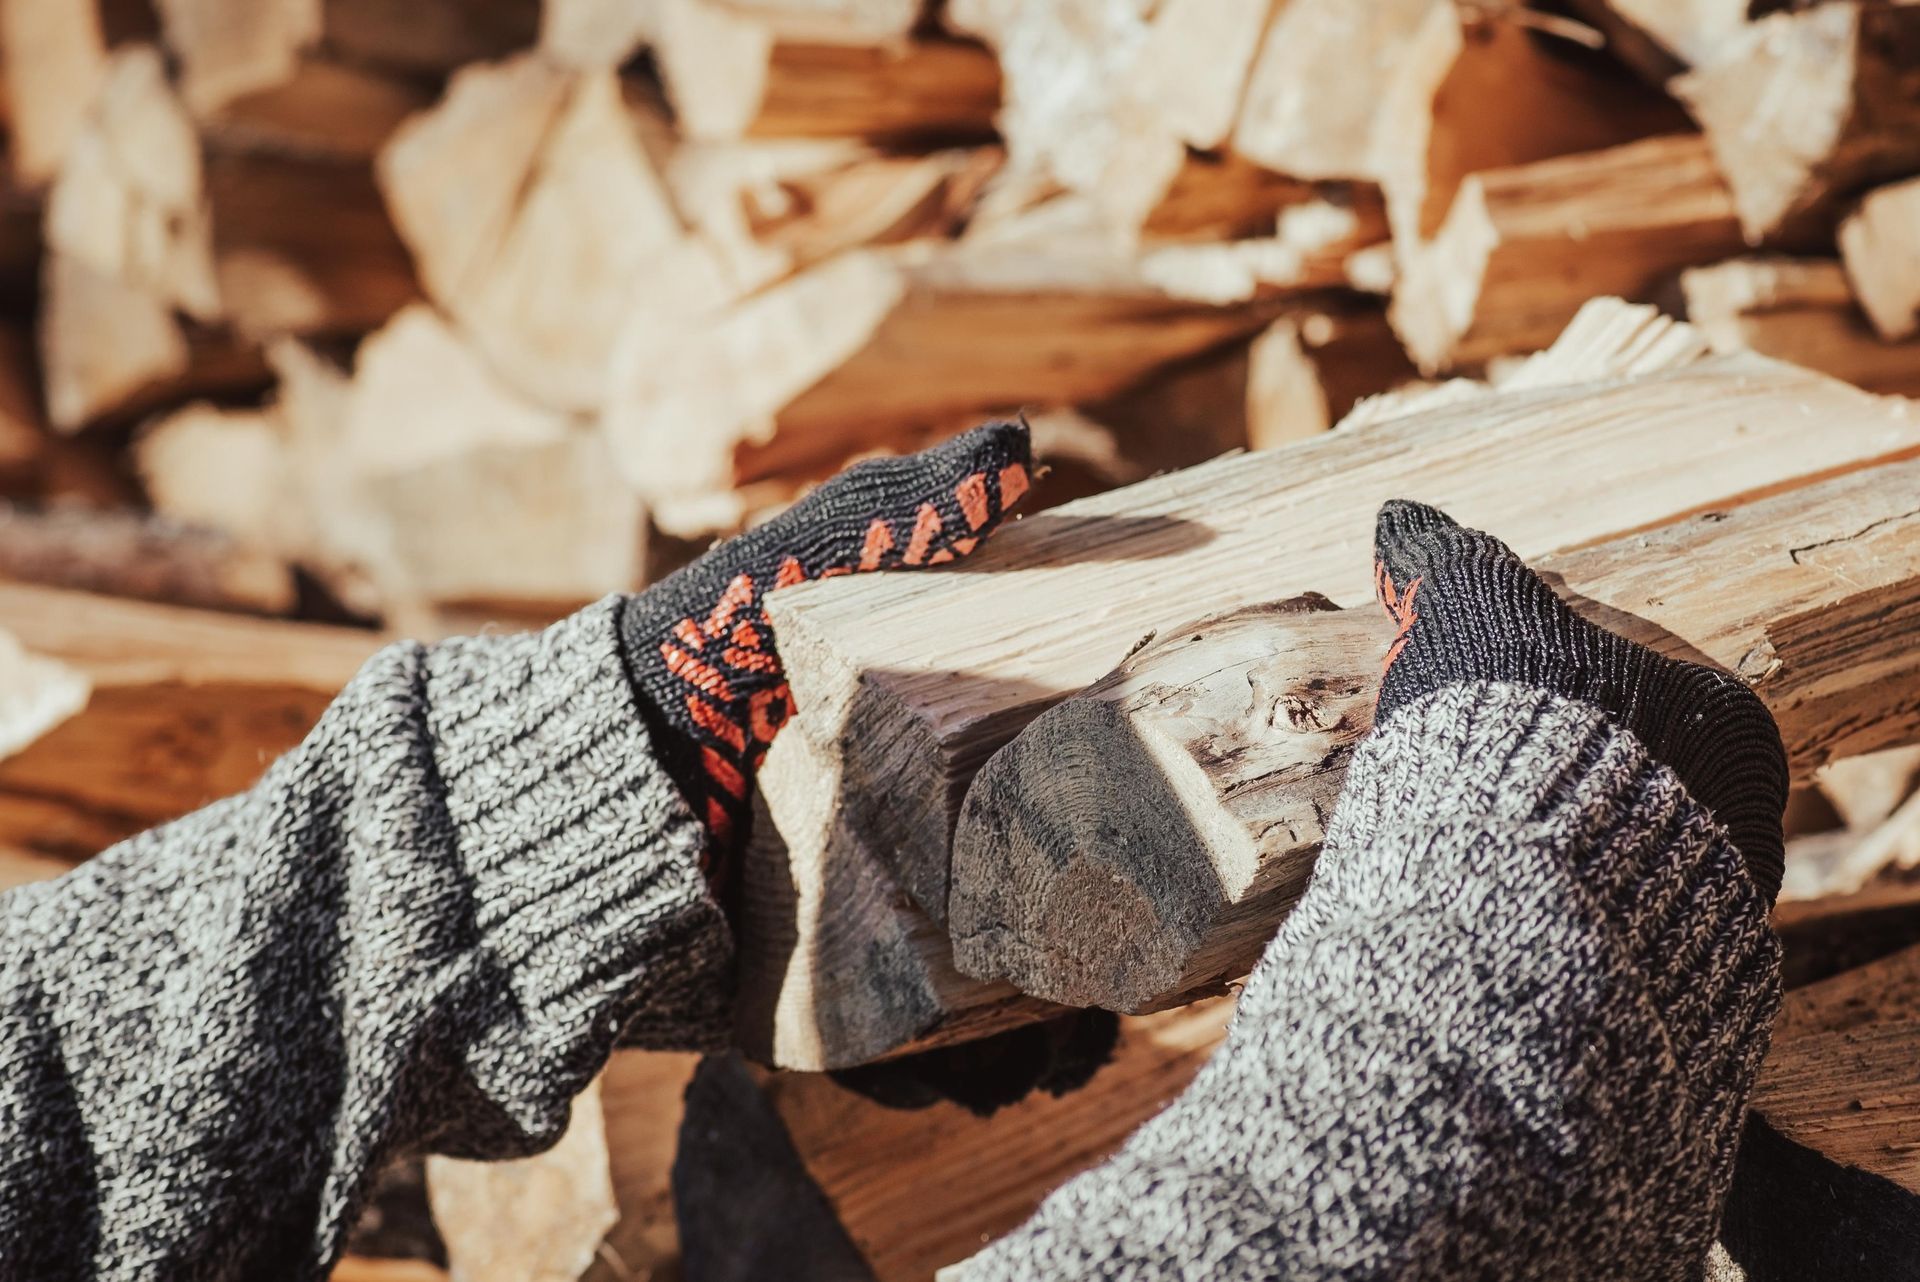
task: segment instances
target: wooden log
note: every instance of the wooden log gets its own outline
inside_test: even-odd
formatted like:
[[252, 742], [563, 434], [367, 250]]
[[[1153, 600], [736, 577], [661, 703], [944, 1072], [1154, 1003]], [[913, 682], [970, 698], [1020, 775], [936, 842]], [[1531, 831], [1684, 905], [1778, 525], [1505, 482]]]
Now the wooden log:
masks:
[[81, 128], [107, 70], [107, 43], [99, 6], [90, 0], [8, 0], [0, 6], [0, 48], [5, 49], [6, 73], [0, 92], [5, 100], [9, 157], [14, 180], [26, 187], [38, 187], [53, 179]]
[[499, 64], [470, 66], [455, 77], [443, 101], [401, 129], [378, 161], [378, 180], [429, 295], [468, 329], [482, 352], [521, 392], [561, 410], [590, 411], [604, 401], [615, 340], [629, 327], [678, 330], [723, 304], [736, 291], [713, 252], [687, 234], [643, 145], [639, 124], [612, 72], [574, 75], [527, 54]]
[[1920, 1036], [1920, 950], [1919, 946], [1789, 993], [1775, 1022], [1772, 1050], [1763, 1066], [1751, 1106], [1785, 1136], [1837, 1162], [1877, 1174], [1913, 1192], [1920, 1192], [1920, 1164], [1914, 1156], [1920, 1139], [1920, 1095], [1912, 1071], [1916, 1041]]
[[154, 36], [154, 17], [143, 0], [10, 0], [0, 6], [0, 57], [6, 61], [6, 77], [0, 83], [0, 104], [4, 104], [13, 179], [25, 188], [40, 188], [57, 173], [108, 73], [108, 53], [117, 45]]
[[758, 777], [760, 807], [741, 876], [736, 1041], [746, 1053], [763, 1063], [809, 1071], [833, 1069], [979, 1036], [1053, 1012], [1053, 1007], [1022, 997], [1006, 984], [981, 984], [956, 972], [945, 933], [902, 894], [883, 861], [850, 835], [840, 819], [841, 786], [820, 752], [801, 735], [783, 735], [771, 749]]
[[259, 357], [207, 326], [221, 315], [198, 139], [186, 112], [168, 84], [158, 52], [137, 44], [114, 54], [97, 97], [49, 195], [40, 338], [49, 419], [56, 430], [76, 430], [100, 419], [130, 417], [168, 398], [250, 386], [264, 379]]
[[1435, 238], [1404, 256], [1389, 316], [1419, 368], [1431, 373], [1545, 346], [1587, 299], [1601, 294], [1645, 299], [1687, 265], [1733, 255], [1743, 246], [1733, 206], [1704, 139], [1678, 135], [1467, 176]]
[[1246, 392], [1249, 446], [1265, 450], [1327, 430], [1346, 416], [1359, 401], [1418, 378], [1380, 307], [1331, 306], [1284, 317], [1269, 327], [1253, 345]]
[[1597, 151], [1690, 128], [1685, 114], [1667, 97], [1563, 40], [1542, 34], [1532, 10], [1496, 5], [1486, 9], [1458, 8], [1454, 21], [1437, 23], [1425, 37], [1427, 46], [1404, 73], [1394, 95], [1382, 101], [1372, 165], [1384, 193], [1394, 235], [1403, 259], [1437, 231], [1469, 175], [1553, 158]]
[[[1087, 692], [1049, 712], [984, 766], [968, 795], [954, 840], [950, 921], [959, 966], [1056, 1001], [1149, 1010], [1244, 974], [1302, 890], [1352, 747], [1370, 726], [1379, 662], [1392, 631], [1375, 612], [1288, 615], [1257, 607], [1170, 631]], [[1920, 668], [1891, 621], [1920, 614], [1920, 568], [1910, 496], [1920, 464], [1894, 461], [1540, 561], [1540, 568], [1587, 616], [1665, 652], [1737, 671], [1774, 711], [1798, 777], [1835, 756], [1897, 744], [1920, 734]]]
[[1920, 12], [1910, 7], [1841, 1], [1761, 18], [1722, 44], [1714, 59], [1673, 80], [1671, 87], [1706, 131], [1748, 240], [1757, 244], [1802, 222], [1829, 223], [1835, 201], [1863, 184], [1908, 175], [1920, 166]]
[[1751, 0], [1573, 0], [1572, 11], [1603, 34], [1608, 50], [1653, 84], [1663, 85], [1685, 67], [1713, 60], [1747, 25]]
[[203, 402], [189, 404], [144, 428], [134, 442], [134, 461], [154, 510], [176, 521], [218, 532], [287, 566], [296, 566], [329, 592], [345, 610], [370, 618], [400, 613], [388, 620], [414, 636], [430, 633], [393, 598], [398, 590], [384, 527], [350, 499], [344, 454], [337, 446], [339, 410], [325, 409], [325, 423], [307, 422], [315, 395], [313, 370], [283, 371], [279, 401], [265, 409], [225, 410]]
[[1182, 167], [1188, 146], [1215, 150], [1226, 142], [1253, 52], [1271, 6], [1268, 0], [1221, 0], [1161, 5], [1151, 15], [1124, 0], [1077, 0], [1053, 5], [1024, 5], [1006, 0], [958, 0], [943, 11], [949, 25], [983, 40], [995, 50], [1005, 84], [998, 124], [1009, 150], [1009, 170], [998, 185], [997, 202], [1004, 208], [1019, 209], [1062, 189], [1084, 203], [1092, 224], [1103, 234], [1129, 238], [1162, 199]]
[[1882, 187], [1870, 192], [1841, 226], [1837, 236], [1848, 279], [1861, 306], [1882, 338], [1893, 340], [1913, 337], [1920, 328], [1920, 178]]
[[[1227, 305], [1182, 295], [1179, 287], [1206, 294], [1191, 278], [1192, 264], [1088, 253], [1075, 258], [1012, 248], [941, 253], [924, 262], [868, 251], [834, 260], [731, 309], [718, 326], [686, 336], [671, 347], [636, 345], [625, 351], [622, 380], [604, 421], [634, 483], [647, 495], [662, 528], [689, 534], [739, 519], [735, 488], [786, 475], [816, 475], [863, 451], [886, 447], [906, 427], [922, 428], [1038, 405], [1080, 404], [1112, 397], [1155, 373], [1254, 333], [1300, 298], [1293, 287], [1257, 288], [1253, 297]], [[694, 444], [678, 425], [693, 420], [731, 426]], [[1305, 269], [1307, 280], [1325, 279], [1323, 264]]]
[[930, 141], [980, 141], [990, 137], [1000, 94], [1000, 69], [991, 54], [973, 42], [931, 37], [908, 37], [907, 28], [825, 42], [788, 32], [765, 14], [708, 0], [664, 0], [653, 23], [654, 51], [678, 125], [689, 139], [708, 141], [753, 137], [847, 137], [894, 144]]
[[360, 490], [356, 508], [379, 522], [402, 590], [436, 603], [498, 603], [565, 608], [636, 586], [644, 555], [645, 513], [636, 495], [609, 464], [604, 443], [579, 424], [514, 395], [452, 329], [422, 306], [407, 309], [361, 346], [335, 439]]
[[586, 1277], [599, 1252], [602, 1241], [618, 1217], [607, 1158], [600, 1078], [573, 1098], [567, 1130], [552, 1148], [530, 1157], [500, 1162], [467, 1161], [435, 1155], [428, 1158], [428, 1183], [434, 1222], [447, 1246], [449, 1263], [458, 1276], [468, 1280], [533, 1278], [553, 1282]]
[[[1192, 469], [1015, 523], [984, 550], [987, 573], [798, 586], [770, 601], [799, 712], [796, 732], [812, 735], [843, 772], [841, 815], [851, 832], [895, 862], [901, 882], [933, 914], [944, 912], [948, 840], [962, 795], [977, 766], [1044, 708], [1098, 677], [1153, 628], [1246, 603], [1246, 564], [1259, 563], [1262, 598], [1318, 590], [1344, 606], [1371, 600], [1368, 556], [1374, 510], [1383, 499], [1411, 494], [1434, 501], [1466, 523], [1495, 530], [1530, 558], [1772, 487], [1817, 470], [1845, 470], [1913, 448], [1920, 436], [1905, 409], [1808, 372], [1741, 353], [1655, 373], [1661, 362], [1700, 354], [1703, 342], [1645, 310], [1595, 303], [1590, 320], [1622, 319], [1625, 327], [1579, 325], [1511, 395], [1487, 396]], [[1576, 388], [1552, 387], [1552, 370], [1605, 382]], [[1804, 424], [1823, 424], [1822, 451], [1808, 454]], [[1283, 569], [1274, 569], [1273, 548], [1288, 549]]]
[[[1909, 872], [1920, 865], [1920, 801], [1910, 796], [1874, 824], [1789, 840], [1786, 876], [1782, 883], [1781, 901], [1785, 914], [1803, 922], [1816, 913], [1828, 915], [1920, 902], [1920, 887], [1907, 877], [1889, 877], [1885, 874]], [[1828, 899], [1837, 901], [1830, 906], [1819, 903]]]
[[185, 398], [250, 390], [264, 385], [268, 374], [258, 349], [223, 332], [181, 320], [156, 296], [57, 251], [47, 257], [39, 336], [48, 418], [53, 429], [69, 433], [102, 422], [124, 422]]
[[47, 201], [46, 238], [51, 253], [78, 261], [96, 273], [152, 295], [160, 303], [205, 323], [219, 318], [220, 306], [213, 270], [209, 226], [202, 200], [203, 176], [199, 143], [192, 121], [169, 82], [159, 51], [144, 44], [120, 49], [108, 63], [100, 89], [69, 148]]
[[1920, 344], [1884, 342], [1874, 331], [1859, 308], [1840, 264], [1831, 260], [1767, 257], [1741, 257], [1707, 267], [1689, 268], [1681, 274], [1679, 285], [1688, 320], [1708, 336], [1716, 351], [1747, 349], [1825, 373], [1868, 390], [1885, 394], [1920, 395]]
[[155, 0], [167, 42], [182, 64], [182, 93], [198, 115], [212, 115], [240, 99], [281, 90], [304, 75], [310, 60], [323, 59], [410, 76], [443, 76], [466, 63], [498, 56], [533, 43], [539, 22], [538, 0], [432, 0], [406, 5], [366, 0]]
[[1833, 761], [1821, 771], [1815, 783], [1820, 794], [1845, 827], [1864, 831], [1881, 825], [1920, 786], [1920, 744]]
[[1408, 123], [1401, 110], [1424, 111], [1417, 82], [1437, 63], [1443, 67], [1457, 47], [1459, 20], [1452, 0], [1396, 0], [1373, 6], [1362, 19], [1339, 0], [1291, 0], [1273, 14], [1254, 62], [1232, 138], [1235, 150], [1264, 166], [1302, 178], [1379, 180], [1385, 171], [1384, 150], [1396, 144], [1390, 133]]
[[411, 262], [391, 223], [367, 165], [254, 152], [217, 151], [207, 156], [205, 194], [222, 315], [243, 337], [258, 340], [289, 334], [304, 336], [357, 335], [374, 329], [419, 294]]
[[96, 511], [75, 507], [32, 509], [0, 503], [0, 579], [201, 608], [283, 614], [294, 606], [295, 588], [286, 562], [268, 552], [216, 531], [186, 525], [134, 511]]
[[381, 642], [375, 633], [155, 605], [36, 587], [0, 585], [0, 625], [30, 653], [57, 661], [81, 674], [93, 689], [84, 709], [0, 762], [0, 843], [73, 859], [249, 786], [273, 758], [298, 743], [327, 704]]

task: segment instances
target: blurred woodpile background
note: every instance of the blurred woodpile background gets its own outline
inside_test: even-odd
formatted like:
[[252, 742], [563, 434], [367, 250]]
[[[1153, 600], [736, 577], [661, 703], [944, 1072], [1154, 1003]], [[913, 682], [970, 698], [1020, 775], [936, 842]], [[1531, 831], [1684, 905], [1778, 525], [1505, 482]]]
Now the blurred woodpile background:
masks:
[[[1051, 476], [1035, 497], [1059, 503], [1241, 450], [1272, 450], [1331, 431], [1366, 397], [1502, 386], [1597, 296], [1657, 304], [1715, 353], [1754, 350], [1884, 395], [1920, 392], [1920, 7], [1869, 0], [1045, 0], [0, 0], [6, 178], [0, 215], [0, 885], [55, 873], [127, 834], [247, 785], [386, 637], [540, 623], [609, 592], [637, 588], [867, 453], [913, 449], [993, 415], [1025, 413]], [[922, 1278], [1020, 1219], [1046, 1187], [1109, 1149], [1202, 1062], [1225, 1018], [1219, 1002], [1126, 1021], [1120, 1060], [1081, 1096], [1029, 1102], [980, 1124], [950, 1107], [890, 1115], [813, 1077], [776, 1077], [768, 1091], [880, 1277]], [[462, 1277], [677, 1277], [664, 1163], [687, 1063], [621, 1061], [600, 1088], [609, 1108], [587, 1203], [549, 1167], [515, 1175], [523, 1225], [483, 1198], [464, 1230], [510, 1236], [542, 1272], [468, 1262]], [[1869, 910], [1895, 939], [1920, 901], [1916, 756], [1904, 750], [1835, 768], [1801, 793], [1796, 924]], [[975, 1154], [973, 1195], [945, 1199], [879, 1165], [948, 1144]], [[1819, 471], [1822, 424], [1807, 424], [1802, 472]], [[606, 1222], [541, 1207], [618, 1204]]]

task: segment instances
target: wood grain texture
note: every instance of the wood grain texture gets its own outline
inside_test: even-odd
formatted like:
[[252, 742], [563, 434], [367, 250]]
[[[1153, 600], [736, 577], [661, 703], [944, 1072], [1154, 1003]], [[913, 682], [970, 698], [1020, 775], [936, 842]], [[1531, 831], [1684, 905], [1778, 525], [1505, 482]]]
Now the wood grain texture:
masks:
[[1849, 282], [1860, 304], [1881, 337], [1892, 341], [1912, 337], [1920, 327], [1920, 178], [1881, 187], [1869, 193], [1839, 228], [1838, 241]]
[[1115, 1152], [1130, 1133], [1178, 1095], [1219, 1044], [1234, 1005], [1222, 999], [1123, 1023], [1115, 1057], [1085, 1086], [1057, 1098], [1038, 1093], [983, 1120], [948, 1102], [913, 1111], [892, 1110], [845, 1091], [824, 1077], [778, 1073], [764, 1083], [803, 1158], [881, 1282], [929, 1282], [939, 1268], [961, 1261], [1024, 1221], [1052, 1189]]
[[882, 861], [848, 834], [839, 817], [843, 795], [829, 763], [805, 737], [795, 732], [778, 738], [758, 775], [757, 820], [741, 873], [738, 986], [734, 1003], [737, 1044], [761, 1063], [809, 1071], [838, 1068], [977, 1036], [1053, 1013], [1052, 1006], [1023, 997], [1008, 985], [969, 980], [955, 969], [945, 931], [908, 900]]
[[1763, 1066], [1752, 1104], [1782, 1134], [1842, 1164], [1859, 1167], [1920, 1193], [1920, 1083], [1914, 1071], [1916, 1041], [1920, 1041], [1920, 950], [1919, 946], [1789, 993], [1774, 1027], [1772, 1052]]
[[[1887, 341], [1867, 322], [1839, 262], [1827, 259], [1752, 256], [1682, 271], [1679, 284], [1689, 322], [1708, 334], [1716, 351], [1748, 350], [1825, 373], [1875, 393], [1909, 396], [1920, 394], [1920, 343]], [[1897, 259], [1887, 264], [1888, 272], [1898, 272]]]
[[119, 839], [246, 788], [276, 756], [295, 745], [382, 639], [372, 632], [248, 618], [35, 587], [0, 585], [0, 624], [31, 653], [59, 661], [83, 675], [93, 687], [85, 708], [0, 763], [0, 843], [72, 857], [86, 856]]
[[[977, 767], [1039, 712], [1108, 671], [1140, 638], [1172, 621], [1315, 590], [1346, 606], [1368, 601], [1372, 513], [1391, 496], [1434, 502], [1468, 524], [1497, 530], [1529, 558], [1779, 488], [1813, 472], [1847, 469], [1920, 447], [1920, 426], [1904, 408], [1810, 373], [1738, 353], [1643, 377], [1576, 388], [1533, 386], [1191, 469], [1048, 512], [1005, 529], [962, 573], [883, 577], [794, 588], [770, 600], [800, 711], [797, 722], [843, 769], [842, 822], [871, 849], [888, 853], [904, 887], [932, 914], [945, 912], [948, 839], [965, 788]], [[1812, 423], [1820, 424], [1820, 450], [1807, 446]]]
[[[1246, 973], [1303, 887], [1353, 746], [1366, 732], [1390, 629], [1377, 611], [1323, 614], [1282, 607], [1248, 610], [1172, 631], [1091, 689], [1045, 714], [983, 767], [967, 796], [954, 841], [949, 916], [958, 966], [1066, 1004], [1149, 1010]], [[1759, 693], [1779, 722], [1795, 775], [1804, 779], [1828, 760], [1920, 739], [1920, 660], [1906, 640], [1920, 614], [1920, 461], [1905, 459], [1542, 559], [1537, 568], [1589, 617], [1657, 650], [1735, 671]]]
[[1768, 15], [1748, 25], [1720, 45], [1712, 58], [1672, 82], [1671, 88], [1706, 130], [1719, 169], [1726, 177], [1745, 237], [1755, 244], [1791, 229], [1796, 222], [1830, 226], [1837, 213], [1834, 202], [1862, 184], [1909, 175], [1920, 162], [1920, 9], [1848, 0]]
[[1498, 356], [1545, 347], [1588, 299], [1604, 294], [1645, 300], [1687, 265], [1730, 256], [1744, 247], [1732, 200], [1706, 142], [1697, 135], [1670, 135], [1596, 151], [1468, 175], [1432, 240], [1403, 252], [1390, 316], [1415, 363], [1428, 372], [1476, 365]]

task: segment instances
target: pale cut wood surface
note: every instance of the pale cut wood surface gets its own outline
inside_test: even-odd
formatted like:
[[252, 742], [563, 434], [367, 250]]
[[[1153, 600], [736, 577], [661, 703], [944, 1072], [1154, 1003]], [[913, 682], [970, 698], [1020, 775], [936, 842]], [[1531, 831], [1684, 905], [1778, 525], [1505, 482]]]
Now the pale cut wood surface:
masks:
[[1687, 265], [1733, 255], [1743, 247], [1732, 201], [1705, 141], [1696, 135], [1669, 135], [1591, 152], [1472, 174], [1463, 181], [1434, 239], [1403, 254], [1390, 315], [1416, 364], [1429, 373], [1545, 346], [1588, 299], [1605, 294], [1644, 300]]
[[1913, 948], [1788, 994], [1774, 1028], [1772, 1052], [1763, 1066], [1752, 1104], [1782, 1134], [1843, 1164], [1857, 1166], [1920, 1194], [1920, 1084], [1914, 1074], [1915, 1046], [1920, 1040], [1920, 947]]
[[908, 899], [882, 861], [847, 834], [837, 817], [841, 792], [829, 762], [803, 735], [793, 732], [777, 739], [759, 773], [756, 823], [741, 872], [738, 986], [734, 1004], [738, 1045], [764, 1064], [811, 1071], [845, 1067], [1034, 1020], [1052, 1010], [1002, 984], [983, 984], [958, 974], [945, 933]]
[[678, 1242], [670, 1179], [685, 1088], [700, 1057], [682, 1053], [617, 1051], [576, 1107], [565, 1138], [548, 1152], [515, 1162], [489, 1163], [430, 1157], [426, 1174], [436, 1223], [446, 1243], [453, 1274], [464, 1282], [630, 1282], [659, 1275], [677, 1276]]
[[[1376, 609], [1360, 615], [1247, 611], [1171, 631], [1105, 681], [1050, 711], [985, 765], [969, 791], [954, 840], [950, 922], [961, 969], [1064, 1003], [1148, 1010], [1245, 973], [1303, 888], [1353, 747], [1369, 728], [1379, 669], [1392, 629]], [[1803, 779], [1824, 762], [1920, 738], [1920, 659], [1907, 639], [1920, 613], [1920, 461], [1885, 463], [1539, 560], [1536, 567], [1591, 619], [1658, 650], [1735, 671], [1757, 691], [1779, 722], [1795, 774]]]
[[434, 1222], [446, 1243], [452, 1273], [467, 1282], [576, 1282], [593, 1266], [603, 1239], [620, 1218], [609, 1166], [603, 1105], [604, 1074], [573, 1099], [567, 1130], [552, 1148], [527, 1158], [496, 1162], [469, 1161], [435, 1155], [427, 1158], [427, 1181]]
[[1861, 306], [1882, 338], [1894, 340], [1912, 337], [1920, 326], [1920, 178], [1879, 188], [1869, 193], [1839, 228], [1838, 239], [1848, 279]]
[[[1136, 640], [1171, 621], [1314, 589], [1345, 605], [1369, 600], [1372, 514], [1387, 497], [1432, 501], [1468, 524], [1497, 530], [1527, 557], [1773, 490], [1811, 472], [1842, 470], [1920, 447], [1920, 425], [1906, 408], [1806, 372], [1740, 353], [1624, 383], [1522, 390], [1205, 465], [1062, 508], [1003, 530], [963, 572], [797, 586], [770, 600], [800, 712], [796, 723], [842, 764], [844, 823], [873, 849], [891, 852], [904, 886], [936, 916], [944, 910], [947, 839], [965, 787], [978, 765], [1045, 707], [1107, 672]], [[1811, 424], [1818, 424], [1819, 451], [1809, 449]]]
[[1716, 351], [1750, 350], [1827, 374], [1875, 393], [1920, 396], [1920, 342], [1888, 342], [1875, 332], [1856, 302], [1840, 264], [1830, 259], [1799, 259], [1762, 256], [1733, 259], [1710, 266], [1689, 268], [1680, 275], [1680, 291], [1688, 321], [1708, 334]]
[[111, 842], [248, 787], [277, 755], [298, 743], [333, 697], [381, 643], [377, 633], [176, 608], [36, 587], [0, 585], [0, 623], [28, 652], [56, 660], [82, 674], [93, 688], [84, 712], [61, 723], [0, 763], [0, 842], [67, 856], [90, 855]]
[[1745, 235], [1754, 243], [1791, 229], [1797, 220], [1831, 221], [1833, 201], [1864, 183], [1911, 174], [1920, 160], [1920, 11], [1909, 6], [1841, 1], [1761, 17], [1721, 44], [1710, 59], [1672, 82], [1671, 87], [1705, 129], [1718, 165], [1727, 180]]
[[69, 146], [81, 128], [96, 89], [107, 73], [107, 48], [98, 4], [91, 0], [8, 0], [0, 6], [0, 44], [5, 50], [6, 74], [0, 88], [6, 107], [8, 155], [14, 180], [28, 187], [39, 187], [56, 175]]
[[1569, 55], [1564, 42], [1544, 36], [1528, 19], [1536, 16], [1532, 10], [1495, 6], [1489, 9], [1460, 8], [1455, 24], [1441, 24], [1427, 44], [1425, 65], [1402, 78], [1402, 98], [1382, 108], [1393, 112], [1377, 143], [1379, 172], [1399, 253], [1403, 259], [1434, 235], [1467, 176], [1565, 155], [1591, 152], [1690, 128], [1685, 114], [1663, 94], [1598, 61]]

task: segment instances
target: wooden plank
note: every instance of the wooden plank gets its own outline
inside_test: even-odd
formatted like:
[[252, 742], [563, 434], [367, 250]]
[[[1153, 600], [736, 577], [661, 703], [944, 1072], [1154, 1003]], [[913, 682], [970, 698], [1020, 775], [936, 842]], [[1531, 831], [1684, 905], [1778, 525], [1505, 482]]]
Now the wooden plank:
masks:
[[[1154, 628], [1261, 599], [1316, 590], [1345, 605], [1368, 601], [1372, 514], [1381, 500], [1409, 495], [1435, 502], [1469, 524], [1499, 530], [1523, 556], [1534, 556], [1777, 488], [1809, 473], [1849, 469], [1920, 446], [1920, 427], [1909, 410], [1817, 375], [1741, 354], [1619, 382], [1608, 370], [1615, 353], [1658, 349], [1643, 321], [1605, 339], [1606, 352], [1561, 351], [1556, 361], [1615, 380], [1577, 389], [1535, 385], [1177, 473], [1019, 522], [1001, 533], [964, 575], [899, 577], [795, 587], [770, 601], [800, 713], [796, 721], [843, 768], [843, 822], [872, 849], [890, 853], [903, 885], [935, 916], [944, 911], [948, 836], [968, 781], [981, 763], [1046, 706], [1097, 678]], [[1821, 450], [1807, 449], [1807, 423], [1821, 424]]]
[[[1350, 751], [1370, 726], [1379, 664], [1392, 630], [1375, 610], [1327, 615], [1297, 606], [1250, 609], [1170, 631], [1087, 692], [1049, 712], [985, 765], [969, 793], [954, 840], [950, 921], [960, 968], [1066, 1003], [1148, 1010], [1244, 974], [1302, 891]], [[1796, 776], [1804, 778], [1825, 761], [1920, 737], [1920, 665], [1903, 642], [1904, 620], [1920, 614], [1920, 517], [1912, 498], [1920, 461], [1895, 461], [1540, 560], [1539, 569], [1586, 615], [1658, 650], [1738, 672], [1767, 703], [1780, 724]]]
[[1645, 300], [1687, 265], [1729, 257], [1744, 248], [1732, 202], [1705, 141], [1696, 135], [1672, 135], [1598, 151], [1472, 174], [1461, 183], [1451, 209], [1432, 240], [1403, 255], [1389, 315], [1417, 365], [1434, 372], [1544, 347], [1589, 298], [1606, 294]]
[[110, 843], [250, 786], [274, 757], [297, 744], [330, 701], [382, 640], [373, 632], [267, 620], [134, 602], [52, 589], [0, 584], [0, 627], [13, 634], [29, 653], [57, 661], [85, 676], [93, 691], [84, 708], [0, 763], [0, 843], [66, 857], [85, 857]]

